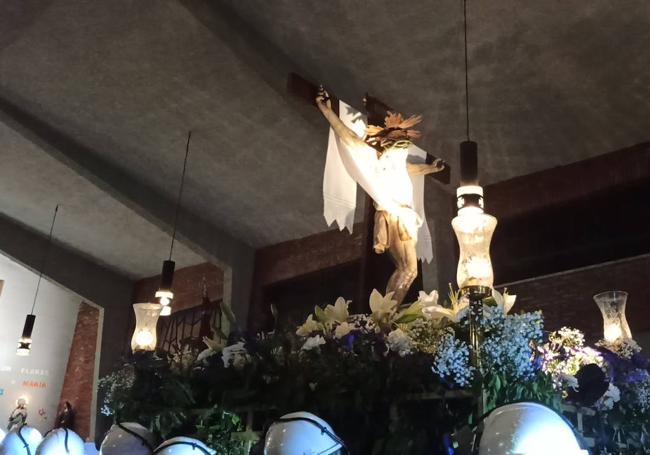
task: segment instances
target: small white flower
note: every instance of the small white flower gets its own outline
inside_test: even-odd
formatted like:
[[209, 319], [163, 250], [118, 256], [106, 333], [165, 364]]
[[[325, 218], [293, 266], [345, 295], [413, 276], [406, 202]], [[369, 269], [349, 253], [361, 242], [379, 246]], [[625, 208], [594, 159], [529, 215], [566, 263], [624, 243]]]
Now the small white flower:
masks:
[[250, 361], [250, 357], [243, 341], [241, 341], [236, 344], [225, 347], [222, 352], [222, 358], [224, 367], [228, 368], [232, 365], [237, 370], [241, 369]]
[[376, 333], [378, 329], [375, 322], [370, 316], [363, 314], [356, 314], [350, 316], [349, 320], [351, 325], [352, 325], [353, 329], [365, 334]]
[[413, 343], [410, 337], [402, 330], [399, 328], [390, 332], [386, 340], [387, 345], [390, 351], [397, 352], [401, 358], [411, 353], [413, 348]]
[[208, 348], [199, 353], [197, 357], [197, 362], [201, 362], [206, 359], [218, 353], [213, 350], [209, 348]]
[[349, 334], [354, 328], [355, 327], [347, 322], [343, 322], [337, 326], [334, 332], [334, 338], [339, 339]]
[[470, 385], [474, 374], [474, 369], [470, 364], [469, 345], [462, 341], [455, 338], [454, 333], [449, 333], [442, 337], [434, 357], [434, 361], [431, 370], [441, 378], [452, 382], [459, 387], [466, 387]]
[[621, 357], [625, 359], [631, 359], [634, 355], [642, 350], [635, 340], [623, 338], [620, 338], [616, 340], [611, 342], [604, 340], [599, 340], [596, 344], [597, 346], [605, 348]]
[[307, 339], [303, 345], [301, 349], [301, 350], [306, 351], [308, 351], [326, 343], [325, 339], [320, 335], [316, 335], [308, 338]]
[[577, 391], [579, 387], [579, 384], [577, 379], [575, 376], [563, 373], [560, 374], [560, 379], [564, 387], [574, 389], [572, 390]]
[[611, 383], [610, 382], [608, 389], [604, 395], [596, 402], [595, 407], [600, 410], [604, 410], [605, 411], [613, 409], [615, 403], [620, 402], [620, 389]]

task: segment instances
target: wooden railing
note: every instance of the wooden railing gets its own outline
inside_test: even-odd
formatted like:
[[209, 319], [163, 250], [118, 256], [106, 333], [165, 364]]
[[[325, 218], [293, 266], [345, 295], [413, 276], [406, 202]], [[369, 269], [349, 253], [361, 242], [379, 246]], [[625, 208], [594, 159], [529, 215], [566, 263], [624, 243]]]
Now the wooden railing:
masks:
[[168, 352], [175, 346], [186, 344], [196, 344], [198, 347], [202, 345], [202, 339], [204, 336], [213, 337], [213, 328], [221, 329], [221, 324], [222, 320], [219, 308], [222, 300], [212, 301], [198, 306], [175, 312], [170, 316], [159, 319], [158, 328], [158, 343], [157, 348], [162, 350]]

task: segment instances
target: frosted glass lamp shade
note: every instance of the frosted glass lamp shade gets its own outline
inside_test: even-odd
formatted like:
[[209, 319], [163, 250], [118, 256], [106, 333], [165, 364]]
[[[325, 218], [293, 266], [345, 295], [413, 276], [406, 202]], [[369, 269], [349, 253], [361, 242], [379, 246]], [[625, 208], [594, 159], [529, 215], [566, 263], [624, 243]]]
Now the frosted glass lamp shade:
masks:
[[131, 348], [133, 352], [140, 351], [154, 351], [157, 343], [157, 322], [159, 318], [162, 307], [158, 304], [148, 303], [137, 303], [133, 305], [136, 319], [136, 325], [131, 342]]
[[603, 317], [604, 337], [605, 341], [611, 343], [632, 338], [631, 332], [625, 314], [626, 304], [628, 293], [623, 291], [607, 291], [594, 295], [593, 299], [601, 311]]
[[496, 218], [484, 213], [479, 207], [467, 207], [460, 210], [458, 214], [451, 222], [460, 247], [460, 254], [457, 272], [457, 283], [460, 289], [475, 286], [492, 287], [494, 278], [490, 254], [490, 243], [497, 224]]

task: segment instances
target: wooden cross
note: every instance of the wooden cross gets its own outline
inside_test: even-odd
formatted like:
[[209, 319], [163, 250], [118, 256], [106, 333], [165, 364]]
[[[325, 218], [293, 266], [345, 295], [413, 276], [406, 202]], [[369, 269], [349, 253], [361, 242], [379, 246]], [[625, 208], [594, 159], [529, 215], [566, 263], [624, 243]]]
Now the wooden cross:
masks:
[[[359, 284], [356, 298], [352, 302], [352, 312], [368, 312], [368, 299], [372, 290], [376, 289], [383, 293], [387, 282], [394, 269], [388, 254], [374, 254], [373, 245], [375, 209], [372, 199], [366, 195], [364, 213], [362, 247]], [[318, 90], [318, 86], [294, 73], [288, 75], [287, 88], [289, 93], [302, 99], [315, 107]], [[388, 111], [394, 111], [389, 106], [373, 96], [366, 94], [364, 100], [364, 108], [359, 110], [366, 110], [369, 124], [382, 125]], [[422, 288], [422, 273], [420, 264], [418, 277], [412, 285], [405, 301], [414, 301], [417, 297], [417, 290]], [[427, 176], [445, 184], [450, 183], [451, 170], [445, 161], [445, 168], [441, 171]], [[331, 101], [332, 110], [338, 115], [339, 101], [332, 93], [328, 91]], [[426, 163], [431, 164], [437, 157], [427, 153]]]

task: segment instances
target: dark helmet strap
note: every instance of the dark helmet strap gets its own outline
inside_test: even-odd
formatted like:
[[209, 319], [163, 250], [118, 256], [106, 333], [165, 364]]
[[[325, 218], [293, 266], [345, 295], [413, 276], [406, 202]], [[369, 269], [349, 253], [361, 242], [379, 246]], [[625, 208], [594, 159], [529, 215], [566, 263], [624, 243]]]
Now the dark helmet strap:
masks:
[[346, 453], [350, 453], [348, 449], [343, 440], [325, 426], [319, 422], [313, 419], [306, 417], [283, 417], [276, 420], [276, 422], [287, 422], [302, 421], [310, 423], [314, 425], [320, 429], [322, 434], [327, 434], [333, 441], [341, 446], [346, 452]]
[[[67, 428], [63, 427], [61, 427], [65, 432], [64, 447], [66, 451], [66, 453], [69, 453], [68, 441], [69, 437], [69, 433]], [[58, 428], [53, 428], [49, 430], [48, 430], [43, 437], [43, 439], [44, 439], [51, 433], [57, 429]]]
[[29, 445], [29, 444], [23, 436], [22, 434], [22, 430], [24, 427], [25, 426], [21, 426], [18, 430], [17, 434], [24, 445], [24, 447], [27, 453], [27, 455], [31, 455], [31, 451]]
[[169, 447], [176, 445], [187, 445], [191, 446], [193, 450], [198, 449], [205, 455], [211, 455], [211, 453], [196, 443], [187, 441], [172, 441], [174, 442], [164, 443], [153, 452], [154, 455]]
[[139, 440], [145, 446], [151, 451], [153, 452], [154, 449], [148, 440], [147, 440], [143, 437], [134, 431], [126, 427], [121, 423], [116, 421], [116, 425], [121, 429], [127, 433], [133, 436]]

